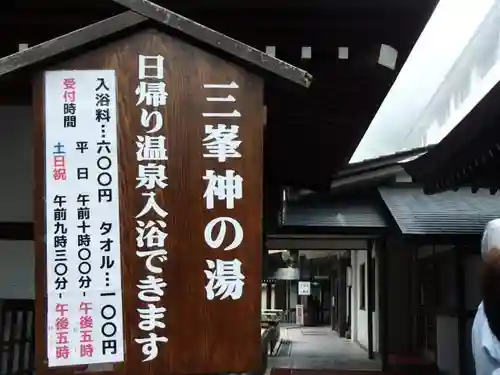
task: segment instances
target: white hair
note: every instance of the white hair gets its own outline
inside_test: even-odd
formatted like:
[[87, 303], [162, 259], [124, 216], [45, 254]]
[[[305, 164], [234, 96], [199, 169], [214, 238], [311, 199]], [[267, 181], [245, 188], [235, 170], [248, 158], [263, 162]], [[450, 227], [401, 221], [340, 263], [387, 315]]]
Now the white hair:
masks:
[[483, 258], [490, 250], [495, 248], [500, 250], [500, 219], [495, 219], [489, 222], [488, 222], [484, 230], [481, 245], [481, 252]]

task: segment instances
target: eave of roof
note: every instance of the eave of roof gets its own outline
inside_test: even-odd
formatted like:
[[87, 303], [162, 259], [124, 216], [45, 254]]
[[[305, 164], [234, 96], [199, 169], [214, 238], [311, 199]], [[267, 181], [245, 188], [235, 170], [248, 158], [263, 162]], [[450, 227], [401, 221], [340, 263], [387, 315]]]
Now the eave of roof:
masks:
[[486, 192], [474, 194], [467, 189], [461, 189], [456, 192], [446, 192], [434, 195], [425, 195], [420, 187], [388, 187], [379, 189], [381, 196], [393, 218], [403, 235], [432, 235], [436, 236], [471, 235], [480, 236], [486, 223], [500, 216], [500, 201]]
[[[414, 180], [422, 185], [427, 193], [431, 194], [451, 189], [455, 189], [461, 186], [479, 184], [479, 187], [493, 187], [477, 179], [480, 169], [484, 169], [485, 165], [500, 158], [500, 134], [498, 130], [498, 123], [500, 119], [500, 109], [498, 102], [500, 95], [500, 83], [497, 83], [493, 88], [449, 134], [431, 150], [422, 156], [404, 165], [406, 171]], [[486, 176], [488, 180], [497, 179], [491, 170], [490, 176]]]
[[303, 70], [207, 27], [151, 2], [147, 0], [117, 0], [116, 2], [130, 9], [130, 10], [118, 15], [90, 25], [19, 52], [0, 59], [0, 76], [45, 60], [89, 43], [141, 24], [151, 19], [161, 25], [169, 27], [185, 36], [196, 40], [211, 48], [230, 55], [239, 61], [306, 87], [310, 85], [312, 78], [310, 74]]
[[338, 178], [373, 170], [383, 167], [393, 166], [412, 158], [418, 157], [428, 152], [434, 146], [425, 146], [397, 152], [392, 154], [384, 155], [376, 158], [368, 159], [358, 162], [350, 164], [338, 172], [338, 174], [334, 177]]
[[375, 158], [351, 164], [340, 171], [332, 181], [330, 185], [330, 191], [341, 189], [349, 189], [369, 185], [375, 185], [388, 180], [405, 171], [403, 167], [406, 162], [424, 154], [432, 148], [432, 146], [421, 147]]

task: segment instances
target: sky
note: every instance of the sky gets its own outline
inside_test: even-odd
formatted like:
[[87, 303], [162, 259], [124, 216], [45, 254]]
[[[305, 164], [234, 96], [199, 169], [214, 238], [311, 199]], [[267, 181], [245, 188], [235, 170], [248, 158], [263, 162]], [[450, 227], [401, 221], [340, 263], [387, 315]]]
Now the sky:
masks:
[[[437, 6], [378, 111], [350, 161], [352, 163], [418, 147], [424, 146], [423, 138], [431, 124], [419, 124], [418, 129], [419, 134], [415, 135], [415, 127], [422, 113], [445, 80], [447, 74], [452, 68], [467, 45], [478, 29], [488, 13], [493, 9], [497, 12], [499, 0], [440, 0]], [[448, 133], [453, 128], [455, 124], [445, 126]], [[454, 118], [458, 124], [460, 116]], [[480, 99], [476, 93], [476, 103]]]

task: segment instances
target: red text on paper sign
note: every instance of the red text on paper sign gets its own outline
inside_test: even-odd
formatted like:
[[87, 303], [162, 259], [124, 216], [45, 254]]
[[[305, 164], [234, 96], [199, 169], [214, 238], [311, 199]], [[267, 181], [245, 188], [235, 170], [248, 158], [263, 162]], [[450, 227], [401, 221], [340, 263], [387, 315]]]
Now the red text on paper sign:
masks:
[[55, 309], [56, 313], [56, 320], [55, 324], [56, 330], [56, 359], [68, 359], [70, 354], [69, 341], [69, 331], [70, 327], [68, 317], [66, 313], [68, 312], [68, 304], [57, 303]]
[[63, 84], [64, 90], [63, 95], [64, 101], [68, 103], [72, 103], [75, 102], [76, 98], [76, 82], [75, 78], [64, 78], [63, 80]]
[[81, 302], [79, 310], [81, 314], [80, 317], [80, 357], [92, 357], [94, 352], [93, 338], [92, 336], [93, 326], [93, 322], [92, 315], [89, 313], [92, 309], [92, 302]]

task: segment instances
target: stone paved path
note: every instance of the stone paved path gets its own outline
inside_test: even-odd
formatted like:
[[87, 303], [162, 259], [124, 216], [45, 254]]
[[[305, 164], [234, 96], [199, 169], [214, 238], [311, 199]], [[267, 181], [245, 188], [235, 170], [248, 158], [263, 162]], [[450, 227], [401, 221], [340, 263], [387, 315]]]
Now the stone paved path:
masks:
[[[376, 360], [369, 360], [367, 352], [352, 341], [341, 337], [329, 327], [289, 327], [281, 329], [281, 336], [283, 340], [289, 340], [291, 344], [288, 349], [288, 356], [270, 357], [268, 362], [269, 366], [269, 370], [287, 369], [328, 370], [380, 370], [381, 366], [380, 362]], [[276, 371], [272, 371], [272, 375], [278, 375]]]

